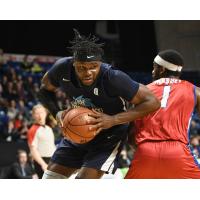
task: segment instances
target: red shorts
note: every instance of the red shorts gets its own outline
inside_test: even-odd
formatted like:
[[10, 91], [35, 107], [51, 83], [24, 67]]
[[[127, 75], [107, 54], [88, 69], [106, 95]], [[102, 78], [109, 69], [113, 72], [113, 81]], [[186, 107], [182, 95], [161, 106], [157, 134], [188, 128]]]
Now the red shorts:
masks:
[[141, 178], [148, 179], [154, 179], [158, 178], [163, 179], [171, 178], [172, 179], [195, 178], [200, 178], [200, 167], [191, 152], [189, 148], [186, 144], [176, 141], [164, 141], [160, 142], [145, 142], [139, 145], [138, 146], [136, 151], [130, 168], [125, 178], [128, 179], [134, 178], [143, 179]]

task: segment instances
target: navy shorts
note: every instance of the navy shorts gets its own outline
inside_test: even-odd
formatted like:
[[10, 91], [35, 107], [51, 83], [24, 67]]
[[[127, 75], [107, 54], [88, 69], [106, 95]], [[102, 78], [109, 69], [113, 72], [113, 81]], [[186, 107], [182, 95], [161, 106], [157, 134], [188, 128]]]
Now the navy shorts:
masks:
[[103, 171], [107, 173], [112, 173], [114, 174], [118, 166], [118, 161], [119, 155], [124, 144], [127, 138], [127, 127], [123, 126], [120, 128], [115, 129], [111, 132], [107, 132], [101, 133], [95, 138], [91, 141], [85, 144], [76, 144], [66, 139], [62, 139], [55, 152], [51, 159], [51, 162], [59, 164], [67, 167], [79, 169], [82, 167], [92, 168]]

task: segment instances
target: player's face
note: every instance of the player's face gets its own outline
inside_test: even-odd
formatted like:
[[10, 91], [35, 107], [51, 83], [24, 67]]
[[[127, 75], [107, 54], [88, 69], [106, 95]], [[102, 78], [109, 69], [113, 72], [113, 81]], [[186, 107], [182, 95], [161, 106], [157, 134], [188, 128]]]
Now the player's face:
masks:
[[160, 79], [162, 76], [162, 67], [155, 63], [153, 63], [153, 67], [152, 76], [153, 81]]
[[75, 61], [74, 63], [75, 71], [79, 79], [83, 85], [89, 86], [93, 84], [97, 77], [99, 73], [100, 69], [101, 62], [100, 61], [96, 61], [86, 62]]

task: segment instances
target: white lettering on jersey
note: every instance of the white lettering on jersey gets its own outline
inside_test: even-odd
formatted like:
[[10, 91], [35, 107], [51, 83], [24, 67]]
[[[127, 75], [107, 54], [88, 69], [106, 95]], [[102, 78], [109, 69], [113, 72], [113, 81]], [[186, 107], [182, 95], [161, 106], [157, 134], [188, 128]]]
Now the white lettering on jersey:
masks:
[[169, 97], [170, 92], [171, 88], [170, 86], [164, 86], [162, 98], [161, 103], [161, 108], [166, 108], [168, 99]]
[[180, 79], [168, 78], [162, 78], [160, 79], [155, 81], [154, 83], [158, 85], [167, 84], [165, 85], [172, 84], [176, 84], [181, 82], [181, 80]]

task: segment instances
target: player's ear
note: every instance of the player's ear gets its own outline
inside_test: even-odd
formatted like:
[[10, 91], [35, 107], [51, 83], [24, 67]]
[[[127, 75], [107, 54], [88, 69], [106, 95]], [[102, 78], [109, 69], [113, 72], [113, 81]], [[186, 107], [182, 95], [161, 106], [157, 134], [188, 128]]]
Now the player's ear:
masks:
[[166, 70], [167, 69], [161, 66], [160, 69], [160, 74], [164, 74]]

